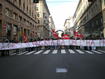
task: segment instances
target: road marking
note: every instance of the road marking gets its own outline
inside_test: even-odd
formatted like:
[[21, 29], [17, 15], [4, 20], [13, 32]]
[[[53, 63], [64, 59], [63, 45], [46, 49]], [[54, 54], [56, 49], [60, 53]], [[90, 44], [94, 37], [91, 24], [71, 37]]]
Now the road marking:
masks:
[[12, 53], [12, 54], [9, 55], [11, 56], [16, 55], [16, 53]]
[[52, 50], [47, 50], [42, 54], [47, 54]]
[[98, 54], [102, 54], [103, 53], [93, 50], [92, 51]]
[[53, 54], [57, 54], [58, 50], [55, 50], [51, 53]]
[[94, 54], [94, 53], [90, 51], [85, 51], [90, 54]]
[[35, 53], [33, 54], [37, 55], [35, 54], [39, 54], [44, 50], [41, 50]]
[[29, 51], [25, 51], [25, 52], [17, 54], [18, 55], [22, 55], [28, 52]]
[[99, 50], [98, 51], [105, 53], [105, 51]]
[[56, 68], [56, 73], [67, 73], [69, 71], [65, 68]]
[[70, 49], [69, 49], [69, 52], [72, 54], [76, 53], [72, 50]]
[[79, 50], [75, 50], [79, 53], [82, 54], [83, 54], [85, 53]]
[[63, 50], [61, 50], [61, 54], [66, 54], [66, 52], [63, 48]]
[[35, 52], [36, 51], [32, 51], [30, 52], [25, 54], [25, 55], [29, 55]]

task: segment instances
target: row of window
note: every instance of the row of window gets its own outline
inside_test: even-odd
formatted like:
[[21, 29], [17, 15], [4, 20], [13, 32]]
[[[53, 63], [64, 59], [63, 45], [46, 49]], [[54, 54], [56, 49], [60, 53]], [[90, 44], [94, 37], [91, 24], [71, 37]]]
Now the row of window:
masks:
[[95, 16], [99, 13], [101, 9], [101, 5], [100, 2], [95, 2], [87, 11], [85, 14], [83, 19], [81, 23], [85, 23]]
[[[101, 16], [100, 18], [95, 18], [93, 21], [91, 21], [91, 23], [89, 23], [87, 27], [89, 28], [89, 27], [92, 27], [95, 28], [95, 27], [98, 27], [101, 26], [103, 24], [103, 20]], [[88, 27], [88, 26], [90, 26]]]
[[27, 25], [35, 27], [35, 24], [27, 20], [21, 16], [14, 12], [8, 8], [6, 8], [5, 11], [5, 15], [10, 17], [18, 21], [23, 22], [25, 23], [23, 24], [27, 24]]
[[[31, 4], [32, 2], [32, 0], [28, 0], [27, 3], [29, 4], [26, 4], [26, 0], [8, 0], [11, 2], [24, 11], [26, 11], [26, 13], [30, 15], [34, 18], [36, 18], [35, 15], [35, 10], [36, 9], [32, 8], [35, 6]], [[33, 11], [33, 9], [34, 9], [34, 10]], [[32, 6], [33, 6], [33, 7], [32, 7]]]
[[[85, 26], [85, 30], [88, 32], [101, 31], [102, 31], [103, 23], [103, 21], [101, 13], [100, 14], [95, 17], [95, 18], [91, 20], [86, 24], [83, 26]], [[91, 28], [91, 29], [90, 30], [90, 28]]]

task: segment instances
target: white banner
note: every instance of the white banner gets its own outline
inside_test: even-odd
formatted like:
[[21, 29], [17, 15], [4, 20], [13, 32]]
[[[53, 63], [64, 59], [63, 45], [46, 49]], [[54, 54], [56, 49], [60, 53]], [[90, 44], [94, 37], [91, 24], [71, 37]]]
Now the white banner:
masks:
[[60, 45], [71, 46], [69, 45], [76, 46], [90, 46], [103, 47], [105, 46], [105, 40], [104, 39], [102, 40], [46, 40], [33, 42], [23, 43], [0, 43], [0, 50], [7, 50], [16, 49], [27, 48], [32, 47], [45, 46], [55, 46]]

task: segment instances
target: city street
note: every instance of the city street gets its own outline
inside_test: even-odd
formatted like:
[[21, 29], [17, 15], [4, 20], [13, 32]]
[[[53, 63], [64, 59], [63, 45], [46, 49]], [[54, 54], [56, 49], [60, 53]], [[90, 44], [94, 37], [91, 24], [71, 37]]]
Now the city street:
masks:
[[0, 79], [105, 79], [105, 0], [0, 0]]
[[74, 49], [60, 49], [58, 50], [46, 50], [32, 51], [30, 52], [26, 51], [21, 53], [15, 54], [11, 54], [11, 56], [7, 56], [3, 57], [0, 58], [0, 79], [105, 79], [105, 52], [101, 50], [93, 51], [82, 50]]

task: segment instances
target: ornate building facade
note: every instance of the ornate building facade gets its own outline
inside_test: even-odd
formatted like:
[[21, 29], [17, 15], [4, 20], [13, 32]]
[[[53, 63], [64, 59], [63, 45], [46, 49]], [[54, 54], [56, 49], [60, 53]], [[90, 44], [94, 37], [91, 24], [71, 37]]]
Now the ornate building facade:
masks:
[[85, 38], [88, 39], [97, 39], [104, 38], [104, 34], [103, 30], [104, 32], [104, 27], [103, 22], [104, 22], [103, 18], [102, 3], [103, 3], [102, 0], [87, 0], [83, 1], [85, 0], [80, 0], [78, 6], [74, 15], [76, 20], [75, 21], [75, 25], [73, 26], [76, 26], [76, 30], [81, 33], [84, 34]]
[[49, 31], [50, 33], [49, 24], [49, 18], [50, 14], [47, 4], [46, 5], [46, 0], [39, 0], [39, 4], [38, 2], [36, 10], [37, 11], [38, 25], [37, 27], [38, 31], [38, 35], [40, 39], [42, 39], [49, 38]]
[[25, 39], [27, 39], [27, 41], [34, 40], [37, 36], [37, 25], [36, 10], [36, 4], [32, 2], [34, 1], [32, 0], [0, 0], [0, 40], [1, 42], [6, 40], [7, 39], [8, 39], [10, 43], [10, 41], [21, 42], [25, 42]]

